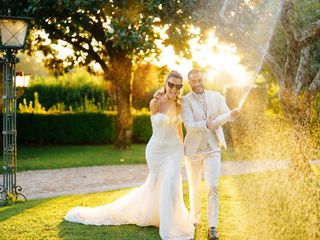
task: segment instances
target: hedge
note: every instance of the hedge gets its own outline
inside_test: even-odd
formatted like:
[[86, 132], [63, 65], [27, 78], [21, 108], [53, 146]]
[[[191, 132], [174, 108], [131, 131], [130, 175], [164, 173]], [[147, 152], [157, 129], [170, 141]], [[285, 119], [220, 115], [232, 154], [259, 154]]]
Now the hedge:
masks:
[[[116, 135], [115, 125], [116, 117], [115, 113], [75, 113], [53, 114], [41, 114], [19, 113], [17, 116], [18, 143], [23, 144], [100, 144], [113, 143]], [[143, 114], [135, 114], [133, 121], [133, 142], [146, 143], [151, 136], [152, 132], [150, 116], [147, 112]]]
[[142, 113], [144, 114], [134, 115], [133, 122], [133, 134], [132, 139], [133, 137], [133, 142], [140, 143], [147, 143], [150, 138], [152, 134], [152, 129], [150, 117], [150, 114], [146, 113]]
[[103, 87], [96, 86], [92, 86], [88, 84], [81, 86], [67, 86], [59, 85], [55, 86], [36, 84], [38, 85], [31, 86], [25, 89], [23, 95], [18, 98], [18, 105], [23, 102], [25, 98], [27, 103], [35, 101], [34, 97], [34, 93], [37, 92], [39, 96], [39, 101], [43, 107], [47, 110], [49, 109], [58, 103], [62, 103], [66, 106], [66, 110], [68, 110], [70, 105], [74, 110], [84, 105], [85, 98], [92, 101], [93, 99], [95, 105], [100, 105], [102, 109], [106, 109], [106, 96], [109, 101], [109, 97], [105, 95]]

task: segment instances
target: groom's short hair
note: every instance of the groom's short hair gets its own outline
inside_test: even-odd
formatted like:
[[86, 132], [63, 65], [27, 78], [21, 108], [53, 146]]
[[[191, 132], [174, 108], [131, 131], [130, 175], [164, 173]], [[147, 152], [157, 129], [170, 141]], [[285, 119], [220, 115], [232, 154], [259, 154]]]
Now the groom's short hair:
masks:
[[188, 75], [188, 79], [190, 79], [190, 75], [195, 74], [201, 73], [204, 77], [204, 72], [199, 69], [193, 69], [189, 71]]

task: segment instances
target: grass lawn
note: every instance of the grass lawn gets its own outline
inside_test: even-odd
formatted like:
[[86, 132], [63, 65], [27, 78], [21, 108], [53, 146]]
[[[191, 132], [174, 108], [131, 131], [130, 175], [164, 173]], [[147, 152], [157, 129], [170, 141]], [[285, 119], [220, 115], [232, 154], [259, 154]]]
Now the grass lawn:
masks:
[[[220, 206], [219, 231], [221, 240], [245, 240], [249, 239], [266, 240], [272, 239], [287, 240], [315, 240], [320, 238], [320, 179], [315, 177], [312, 181], [292, 180], [285, 171], [256, 174], [222, 177], [219, 184], [220, 194]], [[103, 239], [131, 239], [159, 239], [158, 229], [154, 227], [140, 227], [132, 225], [118, 226], [88, 226], [66, 222], [62, 219], [70, 208], [80, 205], [87, 206], [95, 206], [111, 202], [130, 191], [130, 189], [108, 192], [80, 195], [74, 195], [62, 197], [29, 201], [25, 204], [16, 205], [11, 207], [0, 208], [0, 235], [2, 239], [10, 240], [65, 239], [71, 240], [84, 239], [88, 240]], [[196, 234], [196, 239], [206, 239], [207, 225], [206, 221], [205, 190], [203, 189], [202, 209], [203, 213], [202, 223]], [[187, 194], [184, 195], [188, 207], [189, 203]], [[187, 193], [187, 184], [184, 184], [184, 192]]]
[[[134, 164], [145, 163], [145, 144], [133, 144], [131, 150], [127, 151], [114, 150], [112, 145], [88, 145], [66, 146], [58, 146], [54, 145], [50, 146], [18, 146], [18, 171], [48, 169], [53, 169], [88, 166], [109, 165]], [[250, 158], [244, 153], [238, 153], [231, 148], [227, 149], [229, 150], [223, 151], [223, 160], [235, 160], [239, 159], [243, 160], [247, 160]]]
[[49, 169], [53, 169], [88, 166], [107, 165], [134, 164], [145, 163], [145, 144], [136, 144], [132, 145], [132, 149], [128, 151], [121, 151], [113, 149], [113, 145], [89, 145], [67, 146], [58, 146], [54, 145], [50, 146], [22, 146], [18, 148], [18, 171], [29, 170]]

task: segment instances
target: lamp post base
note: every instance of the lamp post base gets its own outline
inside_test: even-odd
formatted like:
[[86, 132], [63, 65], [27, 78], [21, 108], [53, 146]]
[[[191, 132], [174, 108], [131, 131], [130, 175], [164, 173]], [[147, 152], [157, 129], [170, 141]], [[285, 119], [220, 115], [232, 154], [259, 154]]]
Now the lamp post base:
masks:
[[22, 188], [23, 187], [19, 186], [12, 187], [11, 191], [9, 192], [4, 189], [3, 185], [0, 185], [0, 206], [9, 206], [18, 203], [23, 203], [27, 201], [27, 198], [21, 193], [22, 189]]

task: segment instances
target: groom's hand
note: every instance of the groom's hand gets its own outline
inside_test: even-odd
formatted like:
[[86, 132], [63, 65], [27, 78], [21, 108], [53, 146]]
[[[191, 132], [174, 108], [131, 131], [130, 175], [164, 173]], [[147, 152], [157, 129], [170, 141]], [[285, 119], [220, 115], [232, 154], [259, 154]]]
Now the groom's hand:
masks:
[[208, 119], [207, 120], [206, 125], [208, 129], [212, 129], [211, 130], [216, 128], [216, 125], [214, 121], [216, 118], [217, 117], [213, 114], [210, 114]]
[[213, 121], [213, 120], [208, 119], [206, 122], [206, 124], [207, 128], [212, 130], [216, 128], [216, 126], [214, 122]]
[[212, 122], [213, 121], [217, 118], [218, 115], [212, 114], [212, 112], [209, 116], [209, 119], [208, 120]]
[[235, 119], [239, 117], [240, 115], [240, 109], [236, 108], [231, 111], [231, 115], [232, 119]]

